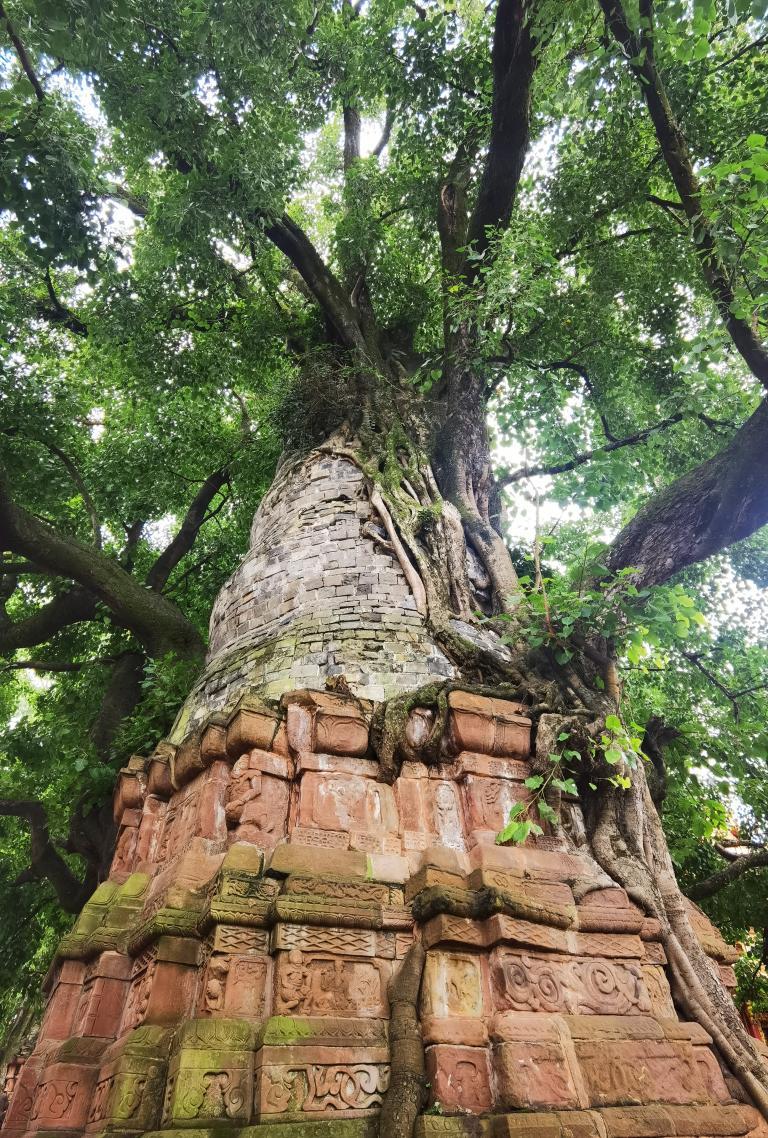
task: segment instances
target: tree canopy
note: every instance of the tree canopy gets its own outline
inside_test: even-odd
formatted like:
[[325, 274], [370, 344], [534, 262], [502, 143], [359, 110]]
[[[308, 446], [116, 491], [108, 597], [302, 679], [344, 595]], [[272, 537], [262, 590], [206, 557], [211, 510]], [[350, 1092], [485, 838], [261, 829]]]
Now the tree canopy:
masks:
[[[767, 650], [768, 382], [768, 25], [761, 0], [498, 0], [295, 0], [244, 4], [229, 0], [11, 0], [0, 5], [0, 285], [1, 357], [0, 610], [0, 904], [17, 915], [3, 924], [0, 1005], [5, 1017], [36, 988], [57, 935], [97, 882], [111, 851], [108, 798], [116, 770], [132, 751], [147, 751], [168, 727], [202, 659], [211, 602], [247, 546], [248, 525], [283, 449], [315, 443], [352, 413], [359, 396], [344, 353], [358, 352], [418, 402], [446, 439], [489, 416], [494, 472], [504, 490], [503, 538], [512, 551], [527, 636], [568, 658], [570, 638], [589, 628], [616, 645], [626, 704], [646, 756], [681, 882], [735, 938], [755, 935], [757, 963], [765, 953], [768, 817]], [[442, 476], [460, 498], [458, 452], [445, 443]], [[744, 967], [745, 987], [756, 997], [754, 963]]]

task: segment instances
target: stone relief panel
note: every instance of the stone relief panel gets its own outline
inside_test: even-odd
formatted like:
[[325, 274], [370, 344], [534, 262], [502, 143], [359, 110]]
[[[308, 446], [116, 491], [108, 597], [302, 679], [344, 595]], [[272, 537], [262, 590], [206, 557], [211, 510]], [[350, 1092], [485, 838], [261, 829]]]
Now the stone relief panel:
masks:
[[430, 1083], [430, 1097], [433, 1102], [439, 1102], [443, 1108], [477, 1114], [490, 1110], [492, 1105], [489, 1057], [487, 1049], [437, 1044], [426, 1049], [427, 1076]]
[[465, 1016], [479, 1017], [483, 1015], [483, 987], [480, 960], [478, 956], [430, 951], [427, 956], [422, 987], [422, 1014], [428, 1016]]
[[332, 1115], [337, 1118], [364, 1112], [372, 1113], [379, 1108], [389, 1083], [389, 1068], [387, 1064], [365, 1063], [309, 1063], [298, 1065], [269, 1065], [260, 1071], [257, 1095], [257, 1104], [262, 1117], [280, 1114]]
[[651, 1003], [640, 965], [592, 958], [540, 957], [503, 950], [493, 950], [491, 976], [496, 1003], [499, 1008], [512, 1011], [602, 1015], [651, 1014]]
[[396, 835], [398, 830], [398, 815], [392, 788], [359, 775], [306, 771], [301, 778], [299, 804], [298, 825], [303, 828], [315, 828], [328, 831], [376, 831]]
[[542, 1107], [563, 1109], [574, 1108], [580, 1105], [572, 1073], [563, 1050], [559, 1043], [552, 1041], [516, 1041], [503, 1044], [494, 1049], [494, 1066], [497, 1084], [498, 1105], [506, 1109], [527, 1109]]
[[431, 829], [441, 845], [461, 851], [465, 850], [465, 829], [458, 787], [455, 783], [443, 780], [430, 780], [427, 784], [427, 792], [431, 801]]
[[528, 798], [528, 792], [522, 784], [508, 779], [491, 778], [470, 774], [464, 780], [464, 793], [468, 826], [470, 830], [490, 831], [494, 835], [500, 831], [506, 823], [510, 812], [515, 803]]
[[213, 953], [208, 960], [199, 1006], [200, 1015], [252, 1019], [261, 1019], [266, 1013], [266, 1000], [268, 991], [271, 962], [268, 957], [245, 954], [233, 954]]
[[234, 764], [227, 794], [226, 817], [228, 828], [235, 830], [235, 840], [252, 842], [266, 849], [272, 849], [286, 834], [289, 804], [290, 787], [288, 782], [263, 772], [255, 766], [258, 760], [246, 754]]
[[134, 962], [131, 974], [130, 986], [123, 1014], [121, 1026], [121, 1034], [132, 1030], [137, 1027], [143, 1022], [148, 1010], [155, 974], [157, 969], [156, 948], [150, 948], [136, 958]]
[[707, 1095], [703, 1083], [701, 1069], [697, 1063], [691, 1045], [655, 1040], [576, 1042], [575, 1047], [580, 1069], [592, 1106], [603, 1106], [640, 1104], [651, 1101], [682, 1105], [706, 1101]]
[[296, 948], [278, 955], [275, 990], [275, 1009], [277, 1014], [292, 1015], [384, 1018], [389, 1014], [385, 988], [392, 971], [389, 962], [372, 959], [309, 953]]
[[158, 847], [157, 860], [161, 863], [166, 863], [179, 855], [197, 831], [197, 822], [199, 789], [199, 779], [197, 779], [182, 791], [177, 793], [170, 802], [165, 812], [163, 827]]

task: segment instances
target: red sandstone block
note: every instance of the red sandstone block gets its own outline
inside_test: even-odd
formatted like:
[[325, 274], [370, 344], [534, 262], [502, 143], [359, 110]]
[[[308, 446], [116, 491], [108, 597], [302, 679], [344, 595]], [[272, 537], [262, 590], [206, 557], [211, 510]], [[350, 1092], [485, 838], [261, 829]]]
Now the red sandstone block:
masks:
[[457, 1109], [477, 1114], [490, 1110], [492, 1102], [490, 1086], [490, 1067], [488, 1051], [484, 1048], [463, 1047], [437, 1044], [426, 1048], [426, 1063], [427, 1077], [430, 1083], [430, 1097], [432, 1102], [439, 1102], [447, 1109]]
[[530, 774], [530, 762], [508, 758], [495, 758], [488, 755], [467, 751], [462, 751], [456, 756], [451, 771], [452, 777], [460, 779], [465, 775], [471, 774], [518, 781], [524, 781]]
[[558, 1042], [562, 1037], [566, 1021], [562, 1016], [543, 1013], [528, 1014], [517, 1012], [499, 1012], [492, 1017], [489, 1024], [489, 1036], [495, 1042], [523, 1042], [537, 1040], [541, 1042]]
[[360, 701], [335, 694], [320, 692], [302, 691], [290, 693], [283, 697], [283, 704], [287, 709], [287, 729], [289, 746], [292, 752], [309, 751], [339, 755], [364, 756], [369, 750], [369, 725], [361, 709]]
[[457, 1016], [443, 1017], [424, 1014], [421, 1018], [421, 1029], [424, 1042], [467, 1046], [472, 1047], [485, 1047], [488, 1043], [488, 1029], [484, 1020], [467, 1016]]
[[470, 751], [488, 755], [503, 755], [512, 758], [527, 758], [530, 752], [531, 720], [521, 714], [524, 706], [507, 700], [492, 699], [467, 692], [453, 691], [447, 696], [450, 709], [449, 730], [450, 747], [455, 752]]
[[147, 794], [156, 794], [158, 798], [165, 800], [172, 797], [174, 788], [171, 778], [171, 763], [166, 756], [159, 756], [159, 754], [152, 754], [149, 759], [147, 778]]
[[580, 1100], [566, 1056], [560, 1042], [505, 1042], [494, 1048], [494, 1065], [497, 1087], [497, 1104], [504, 1109], [547, 1108], [575, 1108], [586, 1104]]
[[644, 956], [644, 946], [638, 935], [618, 933], [580, 933], [568, 931], [565, 935], [567, 939], [568, 951], [576, 955], [593, 956], [642, 960]]
[[424, 1015], [451, 1017], [482, 1017], [484, 1010], [484, 987], [481, 957], [474, 954], [444, 952], [428, 952], [422, 983], [421, 1005]]
[[525, 847], [503, 846], [478, 846], [471, 851], [469, 861], [472, 869], [480, 866], [508, 872], [513, 874], [552, 882], [565, 881], [590, 876], [590, 867], [586, 860], [574, 855]]
[[133, 810], [141, 808], [147, 789], [147, 776], [142, 769], [137, 769], [129, 767], [122, 769], [119, 773], [113, 797], [113, 815], [115, 822], [120, 822], [126, 810]]
[[71, 1130], [84, 1128], [89, 1113], [92, 1096], [98, 1073], [98, 1068], [76, 1063], [53, 1063], [43, 1070], [34, 1097], [30, 1120], [35, 1130]]
[[670, 1138], [672, 1123], [665, 1107], [647, 1106], [645, 1107], [611, 1107], [600, 1112], [605, 1128], [606, 1138]]
[[703, 1134], [711, 1138], [731, 1138], [748, 1134], [756, 1113], [752, 1107], [738, 1105], [692, 1107], [680, 1106], [667, 1106], [666, 1111], [672, 1123], [671, 1134], [685, 1138], [700, 1138]]
[[662, 1026], [652, 1016], [622, 1015], [570, 1015], [564, 1018], [571, 1036], [575, 1040], [591, 1043], [611, 1042], [625, 1040], [663, 1040], [665, 1036]]
[[483, 932], [484, 942], [489, 945], [504, 943], [521, 945], [564, 953], [569, 952], [569, 933], [564, 930], [533, 922], [510, 917], [503, 914], [496, 914], [483, 923], [484, 928]]
[[281, 718], [267, 706], [255, 700], [246, 698], [242, 700], [228, 721], [226, 729], [226, 752], [229, 759], [235, 760], [245, 753], [255, 748], [287, 754], [287, 742], [285, 732], [285, 725]]
[[205, 725], [202, 731], [200, 745], [201, 758], [205, 767], [216, 761], [226, 761], [228, 757], [226, 750], [226, 722], [222, 719], [221, 721], [211, 720]]
[[181, 787], [185, 785], [202, 772], [206, 767], [201, 755], [201, 731], [197, 730], [186, 736], [177, 748], [173, 764], [173, 781], [176, 787]]
[[648, 1039], [633, 1041], [589, 1042], [575, 1041], [576, 1053], [581, 1071], [592, 1105], [601, 1106], [644, 1104], [649, 1102], [687, 1104], [705, 1102], [707, 1095], [690, 1045]]
[[469, 945], [474, 945], [480, 947], [485, 944], [482, 923], [465, 918], [455, 917], [445, 914], [441, 914], [425, 923], [422, 929], [422, 941], [427, 949], [439, 944], [457, 944], [462, 947]]
[[693, 1050], [695, 1059], [698, 1065], [700, 1075], [708, 1098], [715, 1102], [726, 1103], [731, 1097], [724, 1080], [723, 1073], [714, 1052], [707, 1046], [695, 1046]]
[[[494, 1117], [490, 1122], [490, 1133], [493, 1138], [563, 1138], [563, 1128], [560, 1120], [561, 1116], [554, 1113], [533, 1114], [528, 1112]], [[578, 1134], [578, 1138], [598, 1138], [599, 1132], [594, 1126], [591, 1130], [581, 1130]], [[584, 1121], [589, 1124], [590, 1116], [580, 1112], [573, 1112], [574, 1125]], [[575, 1137], [576, 1132], [572, 1131]]]

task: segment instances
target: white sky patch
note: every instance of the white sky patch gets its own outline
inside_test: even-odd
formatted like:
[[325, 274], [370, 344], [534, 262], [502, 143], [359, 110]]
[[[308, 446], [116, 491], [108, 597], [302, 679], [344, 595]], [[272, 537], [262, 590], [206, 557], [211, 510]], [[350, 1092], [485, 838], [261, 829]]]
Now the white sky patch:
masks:
[[179, 526], [179, 520], [175, 515], [167, 514], [161, 518], [144, 526], [142, 533], [149, 546], [154, 550], [160, 551], [167, 547]]

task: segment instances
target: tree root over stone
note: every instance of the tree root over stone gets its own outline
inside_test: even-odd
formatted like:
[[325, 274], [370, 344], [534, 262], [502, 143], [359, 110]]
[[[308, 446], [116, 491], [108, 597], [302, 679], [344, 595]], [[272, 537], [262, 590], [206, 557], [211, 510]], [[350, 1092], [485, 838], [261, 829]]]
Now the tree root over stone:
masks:
[[661, 931], [661, 942], [666, 952], [673, 999], [683, 1014], [699, 1024], [711, 1037], [719, 1055], [763, 1117], [768, 1118], [768, 1073], [738, 1015], [736, 1008], [695, 935], [675, 875], [658, 816], [647, 785], [644, 768], [640, 765], [632, 773], [632, 786], [627, 792], [605, 784], [591, 805], [589, 825], [591, 847], [596, 860], [609, 876], [626, 890], [631, 899], [649, 916], [658, 920]]
[[389, 1087], [384, 1096], [379, 1121], [379, 1138], [411, 1138], [416, 1120], [425, 1105], [427, 1088], [425, 1070], [424, 1046], [418, 1014], [418, 1001], [426, 955], [425, 949], [419, 940], [415, 940], [409, 949], [400, 968], [391, 981], [388, 992], [390, 1013], [389, 1028], [390, 1063], [391, 1071]]

